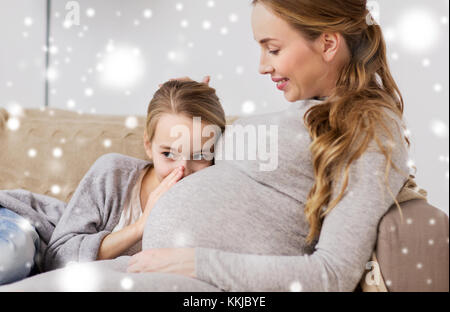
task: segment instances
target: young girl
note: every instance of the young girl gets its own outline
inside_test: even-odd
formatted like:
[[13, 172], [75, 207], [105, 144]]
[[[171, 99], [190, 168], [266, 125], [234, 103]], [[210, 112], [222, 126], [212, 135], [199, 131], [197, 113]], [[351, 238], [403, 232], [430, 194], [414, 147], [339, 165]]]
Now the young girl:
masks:
[[[121, 255], [130, 255], [139, 251], [144, 226], [155, 202], [178, 181], [195, 172], [214, 164], [214, 144], [225, 129], [226, 121], [224, 111], [214, 90], [204, 83], [193, 82], [167, 81], [155, 94], [149, 105], [143, 141], [145, 150], [150, 162], [115, 153], [106, 154], [97, 159], [81, 181], [54, 230], [42, 260], [44, 270], [54, 269], [73, 261], [90, 261], [100, 259], [111, 259]], [[16, 248], [3, 248], [1, 259], [15, 259], [21, 261], [7, 261], [5, 266], [0, 263], [1, 272], [11, 273], [0, 284], [10, 283], [26, 277], [34, 264], [32, 260], [27, 267], [23, 265], [21, 249], [26, 247], [18, 242], [10, 241]]]
[[[171, 135], [171, 131], [176, 127], [183, 126], [190, 131], [187, 139], [194, 141], [200, 138], [202, 147], [212, 138], [201, 136], [208, 124], [212, 124], [220, 127], [220, 133], [213, 133], [215, 140], [225, 129], [225, 114], [214, 90], [202, 84], [191, 82], [170, 81], [160, 87], [162, 88], [156, 93], [148, 108], [146, 128], [144, 135], [144, 147], [151, 162], [141, 171], [137, 181], [132, 190], [130, 200], [126, 202], [119, 221], [112, 233], [106, 236], [101, 243], [97, 257], [98, 260], [111, 259], [123, 254], [133, 254], [141, 250], [140, 245], [144, 227], [151, 210], [158, 198], [180, 179], [213, 164], [213, 155], [205, 149], [196, 151], [191, 148], [192, 142], [182, 142], [180, 147], [188, 151], [192, 150], [191, 155], [185, 155], [172, 146], [175, 140]], [[193, 117], [201, 117], [202, 125], [200, 133], [193, 133]]]

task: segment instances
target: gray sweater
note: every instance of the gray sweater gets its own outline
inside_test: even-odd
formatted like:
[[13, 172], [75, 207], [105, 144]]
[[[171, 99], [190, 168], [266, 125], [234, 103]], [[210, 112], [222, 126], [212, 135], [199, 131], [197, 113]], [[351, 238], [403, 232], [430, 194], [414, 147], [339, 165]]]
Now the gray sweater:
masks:
[[66, 203], [52, 197], [34, 193], [24, 190], [0, 190], [0, 205], [5, 207], [25, 217], [36, 229], [40, 237], [41, 242], [37, 262], [40, 271], [47, 271], [65, 266], [70, 261], [83, 262], [96, 260], [101, 241], [106, 235], [110, 234], [118, 223], [127, 197], [131, 195], [132, 188], [136, 183], [140, 173], [150, 162], [115, 153], [111, 153], [99, 157], [82, 179], [70, 201]]
[[[386, 188], [377, 182], [377, 173], [384, 172], [384, 156], [377, 152], [374, 145], [351, 167], [349, 187], [344, 198], [325, 219], [319, 240], [309, 247], [304, 241], [309, 229], [303, 211], [305, 200], [314, 180], [308, 147], [311, 141], [302, 120], [305, 111], [310, 105], [321, 104], [317, 101], [298, 101], [284, 112], [240, 119], [234, 125], [278, 125], [278, 168], [273, 171], [260, 171], [259, 160], [216, 160], [216, 165], [204, 169], [181, 180], [162, 196], [151, 212], [143, 236], [143, 248], [196, 247], [196, 274], [198, 278], [220, 289], [228, 291], [288, 291], [292, 289], [307, 291], [352, 291], [360, 280], [375, 244], [378, 223], [394, 201], [387, 193]], [[118, 154], [107, 154], [98, 159], [85, 176], [68, 204], [20, 190], [0, 192], [0, 204], [21, 214], [40, 209], [35, 207], [48, 206], [55, 212], [63, 212], [50, 240], [44, 259], [47, 270], [63, 266], [70, 261], [91, 261], [96, 259], [101, 240], [112, 231], [119, 220], [123, 205], [139, 175], [149, 162]], [[397, 195], [407, 178], [407, 150], [399, 139], [394, 150], [393, 160], [406, 174], [402, 175], [392, 171], [389, 180], [392, 193]], [[46, 240], [57, 217], [51, 219], [42, 231]], [[31, 213], [36, 219], [48, 220], [43, 211]], [[231, 147], [225, 144], [217, 152], [218, 158]], [[26, 204], [19, 204], [23, 199], [28, 199]]]
[[[198, 278], [226, 291], [287, 291], [292, 290], [315, 291], [353, 291], [362, 277], [376, 243], [377, 227], [380, 220], [394, 202], [383, 183], [385, 160], [373, 141], [365, 154], [351, 166], [349, 185], [344, 197], [323, 222], [320, 238], [311, 247], [304, 242], [309, 229], [303, 210], [306, 199], [314, 181], [313, 169], [309, 149], [311, 139], [303, 121], [303, 115], [311, 105], [320, 105], [319, 100], [293, 102], [288, 109], [279, 113], [256, 116], [238, 120], [233, 125], [278, 126], [278, 168], [273, 171], [261, 171], [259, 160], [227, 160], [225, 155], [231, 147], [224, 142], [218, 150], [216, 165], [204, 169], [181, 180], [159, 199], [151, 213], [144, 232], [142, 249], [170, 247], [196, 247], [196, 274]], [[393, 162], [403, 171], [403, 175], [391, 170], [389, 181], [392, 192], [396, 197], [409, 176], [407, 146], [400, 138], [404, 132], [398, 127], [402, 122], [394, 119], [389, 123], [396, 139], [393, 157]], [[337, 185], [333, 190], [333, 199], [341, 188]]]

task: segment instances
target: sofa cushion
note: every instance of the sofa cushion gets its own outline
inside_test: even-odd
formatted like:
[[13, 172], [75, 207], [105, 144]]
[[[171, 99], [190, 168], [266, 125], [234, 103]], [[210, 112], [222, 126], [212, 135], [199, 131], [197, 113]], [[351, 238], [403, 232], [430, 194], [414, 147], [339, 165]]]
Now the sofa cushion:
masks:
[[384, 281], [388, 291], [399, 292], [412, 291], [416, 292], [433, 291], [449, 292], [449, 226], [448, 217], [444, 212], [421, 199], [415, 199], [401, 203], [403, 219], [401, 219], [400, 214], [396, 206], [392, 206], [386, 215], [381, 220], [379, 226], [376, 254]]

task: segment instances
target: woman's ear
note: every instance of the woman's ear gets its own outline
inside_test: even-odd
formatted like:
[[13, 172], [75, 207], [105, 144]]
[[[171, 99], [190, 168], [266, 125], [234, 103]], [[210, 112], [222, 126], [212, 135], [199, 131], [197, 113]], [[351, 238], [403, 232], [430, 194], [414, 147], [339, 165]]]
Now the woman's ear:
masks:
[[332, 62], [336, 57], [341, 44], [342, 38], [340, 34], [336, 32], [337, 33], [323, 33], [320, 38], [320, 45], [321, 51], [323, 58], [326, 62]]
[[143, 141], [144, 145], [144, 149], [149, 159], [152, 160], [152, 156], [151, 143], [149, 140], [148, 135], [146, 129], [144, 132]]

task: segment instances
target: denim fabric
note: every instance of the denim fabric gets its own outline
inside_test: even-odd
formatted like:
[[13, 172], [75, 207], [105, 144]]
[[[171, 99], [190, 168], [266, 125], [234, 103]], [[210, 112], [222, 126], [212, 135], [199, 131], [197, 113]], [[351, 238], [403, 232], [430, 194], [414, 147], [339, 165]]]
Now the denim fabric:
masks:
[[29, 276], [35, 264], [35, 256], [39, 248], [39, 237], [34, 227], [24, 218], [10, 210], [0, 206], [0, 285], [15, 282]]

